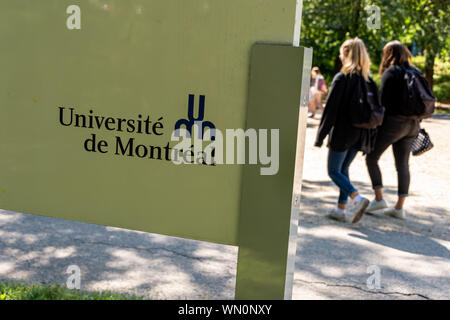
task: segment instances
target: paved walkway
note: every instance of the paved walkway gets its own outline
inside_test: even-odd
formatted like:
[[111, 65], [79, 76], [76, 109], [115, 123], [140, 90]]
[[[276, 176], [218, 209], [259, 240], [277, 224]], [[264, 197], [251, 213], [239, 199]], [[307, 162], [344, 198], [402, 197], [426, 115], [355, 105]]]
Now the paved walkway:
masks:
[[[434, 150], [411, 161], [412, 177], [411, 196], [407, 202], [408, 221], [401, 221], [381, 216], [366, 216], [356, 225], [338, 223], [324, 218], [327, 211], [333, 208], [338, 192], [326, 175], [326, 148], [319, 149], [312, 147], [318, 120], [309, 120], [304, 179], [293, 299], [450, 299], [450, 214], [448, 193], [450, 177], [450, 115], [440, 115], [424, 124], [436, 146]], [[0, 280], [26, 280], [50, 283], [65, 283], [67, 266], [74, 264], [80, 266], [82, 273], [82, 290], [110, 290], [140, 295], [155, 299], [232, 299], [235, 279], [237, 248], [138, 232], [10, 212], [0, 211]], [[382, 158], [382, 166], [389, 203], [394, 203], [396, 192], [396, 175], [390, 150]], [[362, 156], [358, 156], [351, 169], [351, 176], [364, 195], [371, 196], [369, 181]], [[380, 289], [369, 289], [366, 283], [370, 275], [367, 271], [368, 266], [377, 266], [381, 272]]]
[[[297, 260], [295, 297], [300, 299], [309, 297], [322, 298], [335, 298], [358, 297], [372, 299], [397, 298], [449, 299], [450, 295], [450, 231], [449, 227], [450, 219], [449, 197], [448, 192], [450, 184], [450, 115], [437, 115], [434, 119], [425, 121], [422, 125], [429, 133], [436, 148], [420, 157], [412, 157], [411, 162], [412, 181], [411, 186], [411, 195], [406, 202], [407, 220], [403, 221], [381, 216], [365, 216], [358, 225], [344, 224], [324, 219], [324, 214], [335, 206], [338, 193], [337, 189], [326, 175], [326, 148], [318, 149], [312, 147], [319, 120], [309, 120], [308, 126], [307, 147], [300, 220], [300, 237]], [[383, 156], [380, 163], [386, 188], [386, 199], [392, 206], [396, 200], [397, 178], [391, 148]], [[362, 194], [373, 198], [370, 182], [363, 156], [359, 155], [352, 166], [350, 172], [351, 177]], [[368, 276], [367, 267], [377, 265], [381, 271], [381, 290], [368, 290], [366, 283]]]

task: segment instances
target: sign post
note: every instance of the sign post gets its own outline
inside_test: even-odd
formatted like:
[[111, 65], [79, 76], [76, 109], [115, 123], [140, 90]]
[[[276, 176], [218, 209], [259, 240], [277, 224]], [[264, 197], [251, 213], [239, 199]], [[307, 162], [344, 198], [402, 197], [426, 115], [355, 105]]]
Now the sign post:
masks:
[[[298, 209], [300, 194], [307, 110], [307, 94], [309, 86], [311, 59], [311, 50], [289, 46], [271, 45], [255, 45], [252, 52], [247, 126], [253, 128], [280, 128], [280, 159], [278, 175], [262, 176], [258, 168], [249, 165], [245, 167], [242, 180], [243, 185], [239, 229], [239, 254], [238, 261], [236, 298], [269, 299], [291, 299], [298, 224]], [[302, 108], [298, 107], [301, 100]]]
[[[0, 40], [3, 45], [0, 58], [0, 207], [4, 209], [84, 222], [239, 246], [236, 299], [282, 299], [291, 297], [298, 209], [306, 123], [307, 97], [312, 51], [298, 46], [301, 1], [291, 0], [189, 0], [95, 1], [50, 0], [43, 2], [22, 0], [0, 2]], [[270, 144], [272, 151], [278, 149], [278, 170], [270, 175], [261, 175], [261, 167], [268, 165], [196, 162], [192, 150], [174, 150], [177, 144], [171, 137], [176, 128], [191, 128], [197, 120], [207, 128], [225, 132], [229, 129], [277, 130], [279, 139]], [[192, 163], [174, 164], [176, 154], [192, 159]], [[258, 148], [264, 139], [262, 134], [258, 140]]]

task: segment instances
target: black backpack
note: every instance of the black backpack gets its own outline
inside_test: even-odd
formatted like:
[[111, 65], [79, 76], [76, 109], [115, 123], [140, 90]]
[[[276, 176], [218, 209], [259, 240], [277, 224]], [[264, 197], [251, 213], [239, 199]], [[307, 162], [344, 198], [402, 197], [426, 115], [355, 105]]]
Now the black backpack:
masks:
[[[372, 79], [370, 79], [370, 83], [367, 83], [362, 76], [358, 81], [350, 101], [350, 114], [349, 114], [351, 122], [354, 127], [365, 129], [374, 129], [378, 127], [383, 123], [385, 108], [380, 104], [379, 100], [378, 91], [376, 85]], [[369, 100], [368, 97], [369, 86], [373, 95], [372, 104]]]
[[430, 118], [433, 114], [435, 110], [435, 105], [437, 100], [434, 96], [430, 87], [427, 81], [418, 69], [407, 66], [402, 67], [405, 73], [404, 80], [407, 86], [404, 86], [403, 98], [405, 102], [403, 113], [406, 116], [412, 119], [420, 120]]

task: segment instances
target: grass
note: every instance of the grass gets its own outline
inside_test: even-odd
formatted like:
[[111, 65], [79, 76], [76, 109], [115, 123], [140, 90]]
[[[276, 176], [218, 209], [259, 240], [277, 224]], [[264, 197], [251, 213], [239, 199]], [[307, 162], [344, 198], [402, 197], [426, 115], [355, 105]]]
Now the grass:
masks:
[[140, 300], [140, 297], [108, 292], [85, 292], [78, 290], [71, 290], [57, 284], [50, 285], [4, 282], [0, 282], [0, 300]]
[[441, 108], [437, 108], [435, 111], [436, 114], [450, 114], [450, 110], [448, 109]]

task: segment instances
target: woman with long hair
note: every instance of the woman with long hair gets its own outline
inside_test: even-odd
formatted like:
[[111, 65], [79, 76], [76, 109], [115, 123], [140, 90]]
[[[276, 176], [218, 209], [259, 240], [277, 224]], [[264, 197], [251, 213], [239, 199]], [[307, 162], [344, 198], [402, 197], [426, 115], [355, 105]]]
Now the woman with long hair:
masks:
[[[410, 182], [409, 158], [411, 151], [411, 146], [419, 131], [419, 121], [408, 116], [408, 97], [402, 94], [406, 89], [407, 83], [405, 79], [406, 69], [413, 69], [416, 73], [421, 71], [411, 66], [411, 54], [407, 47], [399, 41], [391, 41], [384, 46], [382, 61], [380, 67], [380, 74], [382, 78], [380, 92], [381, 102], [386, 110], [383, 125], [379, 128], [374, 149], [366, 158], [366, 162], [376, 199], [372, 201], [366, 211], [372, 213], [376, 211], [383, 210], [386, 215], [401, 219], [405, 219], [404, 203], [408, 195]], [[386, 201], [383, 198], [383, 188], [382, 177], [378, 162], [385, 150], [392, 145], [395, 160], [395, 164], [398, 175], [398, 199], [395, 207], [388, 208]]]
[[[317, 134], [315, 146], [321, 147], [327, 134], [329, 151], [328, 156], [328, 173], [333, 182], [339, 187], [340, 191], [337, 207], [326, 216], [344, 223], [350, 215], [352, 223], [358, 222], [361, 218], [370, 201], [360, 195], [358, 191], [351, 182], [349, 176], [349, 167], [359, 151], [366, 153], [370, 152], [373, 145], [373, 136], [369, 129], [365, 129], [355, 126], [353, 120], [357, 111], [351, 108], [355, 95], [362, 94], [362, 87], [366, 88], [364, 98], [370, 103], [378, 99], [378, 90], [376, 84], [370, 76], [370, 59], [363, 41], [355, 37], [344, 42], [340, 49], [340, 56], [343, 66], [341, 70], [334, 78]], [[351, 200], [347, 209], [347, 204], [349, 196]]]

